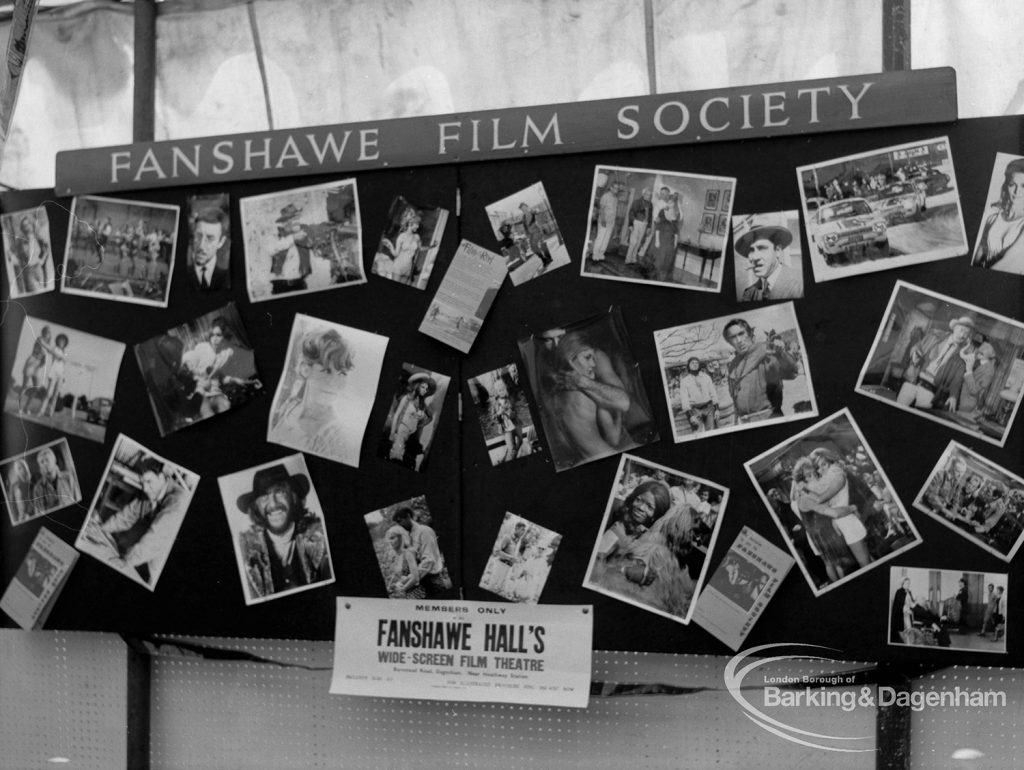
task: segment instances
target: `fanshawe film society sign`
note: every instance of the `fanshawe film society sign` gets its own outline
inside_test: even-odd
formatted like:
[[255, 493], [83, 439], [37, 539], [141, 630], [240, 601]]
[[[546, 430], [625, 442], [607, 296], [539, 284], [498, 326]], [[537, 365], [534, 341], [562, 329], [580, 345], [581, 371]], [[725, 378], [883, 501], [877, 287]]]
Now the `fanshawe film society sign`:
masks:
[[957, 117], [956, 78], [953, 68], [928, 69], [699, 91], [291, 129], [127, 145], [60, 152], [56, 159], [56, 194], [62, 195], [360, 171], [389, 167], [419, 166], [692, 143], [954, 121]]
[[591, 606], [526, 605], [488, 602], [369, 599], [343, 597], [338, 599], [331, 694], [540, 705], [586, 708], [588, 702], [591, 669], [592, 611]]

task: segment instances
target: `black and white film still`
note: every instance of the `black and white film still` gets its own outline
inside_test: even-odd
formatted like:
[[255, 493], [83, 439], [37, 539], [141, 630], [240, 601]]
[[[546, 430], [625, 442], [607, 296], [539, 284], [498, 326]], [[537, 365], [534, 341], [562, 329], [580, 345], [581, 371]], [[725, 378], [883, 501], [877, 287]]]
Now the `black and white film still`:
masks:
[[204, 292], [231, 289], [230, 256], [231, 252], [229, 196], [225, 193], [210, 195], [188, 197], [188, 210], [190, 239], [185, 270], [187, 287], [192, 291]]
[[940, 137], [857, 154], [800, 167], [797, 171], [814, 277], [819, 282], [965, 255], [968, 247], [951, 151], [947, 137]]
[[487, 453], [492, 465], [496, 465], [533, 454], [543, 453], [543, 449], [536, 430], [525, 393], [525, 382], [520, 379], [518, 366], [513, 362], [502, 367], [468, 379], [467, 384], [484, 440]]
[[1024, 274], [1024, 156], [997, 153], [986, 201], [985, 215], [979, 228], [972, 258], [972, 265], [1020, 275]]
[[817, 409], [805, 347], [792, 302], [747, 310], [732, 315], [655, 331], [654, 335], [666, 400], [672, 420], [673, 438], [678, 443], [730, 432], [817, 416]]
[[717, 292], [721, 290], [724, 257], [736, 178], [612, 166], [596, 166], [581, 267], [582, 276], [675, 287], [698, 291]]
[[199, 475], [163, 458], [122, 434], [115, 441], [110, 458], [86, 518], [75, 542], [75, 547], [152, 591], [155, 587], [169, 555], [199, 480]]
[[378, 456], [417, 471], [422, 470], [431, 448], [451, 378], [405, 362], [402, 367], [378, 447]]
[[847, 409], [843, 409], [744, 464], [760, 496], [782, 534], [816, 597], [853, 579], [922, 541], [896, 492]]
[[1024, 541], [1024, 480], [957, 442], [951, 440], [914, 501], [913, 506], [934, 518], [985, 550], [1008, 562], [1014, 557]]
[[519, 340], [519, 347], [555, 468], [560, 471], [657, 441], [658, 436], [651, 409], [628, 338], [620, 310], [614, 307], [607, 312]]
[[399, 599], [452, 598], [452, 582], [433, 525], [433, 519], [425, 497], [421, 495], [368, 513], [364, 517], [389, 598]]
[[303, 454], [296, 454], [221, 477], [218, 483], [231, 535], [246, 605], [261, 603], [332, 583], [335, 579], [324, 521], [324, 512], [312, 483]]
[[1002, 653], [1007, 652], [1008, 575], [1004, 573], [989, 573], [894, 566], [890, 569], [889, 592], [889, 645], [947, 649], [956, 651]]
[[745, 302], [801, 299], [804, 293], [803, 262], [799, 233], [799, 216], [797, 210], [778, 212], [732, 216], [735, 280], [737, 301]]
[[1024, 394], [1024, 323], [985, 310], [976, 306], [898, 280], [858, 380], [856, 392], [989, 442], [1003, 447]]
[[62, 276], [61, 292], [166, 308], [168, 304], [175, 256], [180, 210], [179, 206], [139, 201], [130, 201], [91, 196], [80, 196], [73, 200], [65, 252], [65, 264]]
[[239, 202], [245, 256], [246, 284], [250, 301], [256, 302], [366, 283], [362, 261], [360, 215], [356, 181], [349, 179], [320, 185], [243, 198]]
[[389, 223], [378, 244], [371, 271], [375, 275], [424, 290], [431, 275], [448, 217], [448, 212], [445, 208], [417, 205], [398, 195], [393, 201], [389, 211]]
[[584, 587], [624, 601], [681, 623], [688, 623], [693, 613], [694, 599], [700, 591], [708, 571], [708, 554], [713, 550], [729, 494], [727, 489], [713, 482], [630, 455], [621, 458], [584, 581]]
[[135, 346], [135, 353], [161, 436], [246, 404], [263, 389], [255, 365], [254, 352], [234, 303], [229, 304]]
[[512, 283], [517, 286], [570, 263], [569, 255], [541, 181], [518, 192], [486, 206], [486, 211], [501, 253], [506, 259], [507, 270]]
[[482, 588], [516, 603], [537, 604], [563, 536], [517, 515], [506, 512], [479, 584]]
[[4, 254], [11, 300], [23, 298], [55, 290], [56, 284], [54, 259], [47, 210], [41, 205], [32, 209], [7, 213], [0, 215], [0, 226], [2, 230]]
[[4, 411], [16, 417], [102, 443], [105, 438], [107, 425], [114, 403], [116, 385], [125, 348], [124, 344], [73, 329], [63, 325], [26, 315], [23, 321], [9, 378], [12, 384], [5, 396]]
[[82, 496], [75, 466], [67, 440], [60, 438], [0, 462], [0, 481], [7, 504], [11, 525], [17, 525], [77, 503], [81, 502]]

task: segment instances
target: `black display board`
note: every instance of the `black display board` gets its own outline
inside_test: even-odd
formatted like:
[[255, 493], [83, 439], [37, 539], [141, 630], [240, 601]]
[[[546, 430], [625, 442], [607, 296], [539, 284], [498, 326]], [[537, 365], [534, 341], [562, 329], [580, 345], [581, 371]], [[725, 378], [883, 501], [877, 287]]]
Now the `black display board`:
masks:
[[[783, 541], [742, 464], [814, 423], [814, 418], [674, 445], [652, 331], [737, 312], [729, 241], [721, 294], [583, 278], [579, 272], [596, 164], [737, 177], [734, 213], [766, 212], [801, 208], [796, 166], [944, 135], [949, 137], [969, 244], [973, 244], [988, 201], [987, 192], [996, 152], [1021, 153], [1024, 118], [1009, 117], [905, 128], [565, 156], [359, 174], [364, 263], [368, 269], [394, 195], [455, 210], [458, 190], [462, 216], [450, 220], [429, 287], [425, 293], [373, 276], [362, 286], [251, 305], [245, 291], [237, 198], [328, 181], [319, 177], [125, 194], [116, 197], [183, 205], [188, 195], [226, 191], [232, 196], [233, 290], [208, 296], [192, 295], [184, 287], [186, 229], [182, 223], [170, 305], [166, 311], [54, 293], [9, 303], [4, 319], [2, 368], [9, 373], [22, 316], [29, 313], [131, 345], [233, 300], [243, 316], [268, 393], [254, 403], [160, 439], [131, 350], [126, 353], [105, 446], [69, 436], [83, 491], [83, 504], [14, 528], [4, 517], [2, 576], [7, 585], [41, 523], [72, 543], [119, 431], [203, 476], [157, 588], [151, 594], [88, 556], [82, 556], [46, 625], [53, 628], [177, 634], [326, 639], [333, 637], [335, 595], [385, 596], [363, 514], [425, 492], [453, 577], [467, 599], [498, 600], [477, 587], [506, 510], [563, 534], [541, 602], [595, 605], [594, 648], [684, 653], [724, 653], [729, 650], [695, 624], [685, 626], [580, 587], [620, 460], [612, 457], [556, 474], [547, 454], [491, 467], [464, 380], [518, 359], [517, 339], [615, 307], [621, 308], [662, 439], [633, 452], [645, 459], [714, 481], [732, 491], [711, 564], [717, 564], [744, 524], [781, 546]], [[1001, 448], [858, 395], [853, 391], [897, 278], [1013, 318], [1023, 317], [1022, 277], [972, 268], [965, 256], [815, 285], [805, 259], [805, 297], [795, 302], [821, 418], [848, 406], [923, 537], [921, 545], [816, 599], [795, 567], [744, 645], [794, 641], [833, 647], [846, 659], [1024, 665], [1015, 616], [1024, 584], [1018, 562], [1006, 564], [910, 506], [951, 438], [1015, 473], [1021, 473], [1022, 429], [1016, 424]], [[338, 579], [334, 585], [246, 608], [215, 478], [292, 453], [264, 441], [270, 398], [281, 372], [292, 317], [297, 311], [385, 335], [390, 342], [358, 470], [306, 456], [324, 510]], [[416, 330], [461, 238], [498, 250], [484, 206], [541, 180], [574, 263], [517, 287], [506, 281], [470, 354], [464, 356]], [[1008, 654], [1002, 656], [887, 646], [890, 565], [1009, 573]], [[453, 380], [426, 472], [416, 473], [376, 458], [376, 446], [400, 368], [405, 361], [450, 375]], [[70, 201], [28, 191], [0, 198], [4, 212], [46, 203], [57, 257], [62, 254]], [[4, 458], [57, 437], [54, 431], [4, 415]], [[464, 403], [461, 425], [456, 393]]]

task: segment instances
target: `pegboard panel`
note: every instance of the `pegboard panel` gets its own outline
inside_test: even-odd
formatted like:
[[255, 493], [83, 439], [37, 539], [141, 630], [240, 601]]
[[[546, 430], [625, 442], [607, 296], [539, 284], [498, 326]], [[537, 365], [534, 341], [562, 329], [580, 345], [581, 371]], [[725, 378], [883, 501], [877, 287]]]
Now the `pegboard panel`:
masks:
[[926, 706], [911, 713], [911, 769], [955, 768], [959, 770], [1015, 770], [1023, 765], [1024, 737], [1020, 728], [1024, 721], [1024, 680], [1019, 671], [1007, 668], [954, 666], [914, 680], [914, 694], [954, 692], [957, 686], [963, 691], [1005, 693], [1005, 706]]
[[[124, 766], [126, 761], [126, 685], [127, 656], [125, 644], [116, 635], [40, 631], [0, 630], [0, 737], [0, 768], [31, 770], [66, 766], [88, 770], [106, 770]], [[59, 757], [69, 761], [61, 764]]]
[[[789, 766], [820, 763], [822, 752], [771, 739], [756, 741], [751, 724], [724, 689], [723, 671], [727, 657], [595, 652], [592, 680], [609, 683], [652, 683], [708, 689], [685, 694], [593, 697], [587, 710], [516, 705], [364, 698], [328, 695], [332, 649], [331, 643], [192, 638], [214, 647], [245, 651], [280, 662], [307, 666], [317, 670], [187, 657], [154, 657], [151, 756], [153, 770], [235, 768], [243, 758], [248, 768], [486, 768], [610, 767], [665, 768], [692, 767], [736, 768]], [[841, 714], [845, 729], [874, 734], [873, 710]], [[834, 768], [874, 768], [874, 753], [828, 756]], [[796, 662], [786, 671], [792, 675], [821, 672], [819, 664]], [[809, 729], [829, 727], [824, 723], [808, 722]]]

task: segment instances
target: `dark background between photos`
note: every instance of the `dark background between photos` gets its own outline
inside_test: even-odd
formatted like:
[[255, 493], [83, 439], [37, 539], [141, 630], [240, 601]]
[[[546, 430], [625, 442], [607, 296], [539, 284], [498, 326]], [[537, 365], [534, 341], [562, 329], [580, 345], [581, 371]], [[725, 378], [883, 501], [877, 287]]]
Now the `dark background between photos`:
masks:
[[[419, 494], [426, 494], [442, 550], [466, 599], [504, 601], [478, 586], [505, 511], [511, 511], [564, 536], [540, 600], [548, 604], [594, 604], [594, 649], [726, 654], [730, 651], [694, 623], [686, 626], [581, 587], [620, 458], [612, 457], [556, 474], [547, 453], [492, 467], [464, 380], [518, 359], [517, 339], [620, 306], [662, 439], [633, 452], [645, 459], [722, 484], [731, 492], [710, 562], [713, 569], [745, 524], [785, 549], [783, 539], [743, 468], [743, 463], [845, 406], [849, 408], [923, 538], [923, 543], [816, 599], [795, 566], [744, 643], [799, 642], [832, 646], [848, 659], [1024, 665], [1020, 609], [1024, 607], [1021, 556], [1009, 565], [910, 506], [949, 441], [956, 440], [1010, 471], [1020, 473], [1024, 431], [1019, 414], [1003, 448], [856, 394], [854, 388], [897, 278], [1019, 320], [1024, 310], [1024, 278], [970, 267], [969, 255], [815, 285], [805, 256], [805, 297], [795, 302], [820, 417], [674, 444], [652, 331], [752, 308], [736, 302], [730, 239], [721, 294], [580, 277], [595, 164], [736, 177], [734, 214], [800, 209], [796, 166], [917, 140], [949, 136], [969, 245], [983, 217], [996, 152], [1021, 153], [1024, 118], [1007, 117], [914, 127], [359, 173], [358, 186], [364, 263], [368, 272], [394, 196], [455, 211], [456, 188], [461, 190], [461, 218], [451, 218], [426, 292], [370, 275], [365, 285], [252, 304], [246, 296], [238, 198], [338, 179], [310, 177], [155, 191], [127, 191], [114, 197], [182, 206], [169, 308], [164, 309], [51, 293], [9, 303], [3, 320], [2, 372], [10, 374], [22, 318], [27, 314], [128, 343], [105, 444], [68, 436], [83, 492], [83, 503], [13, 528], [5, 514], [2, 525], [3, 586], [10, 581], [41, 524], [73, 543], [100, 480], [114, 439], [121, 432], [203, 477], [155, 591], [150, 592], [85, 554], [79, 559], [46, 627], [143, 633], [330, 639], [334, 630], [334, 596], [386, 596], [363, 514]], [[358, 469], [305, 456], [325, 514], [336, 575], [335, 584], [246, 608], [216, 477], [291, 454], [292, 450], [265, 442], [267, 416], [296, 311], [388, 336], [390, 341]], [[469, 355], [462, 355], [417, 330], [461, 238], [497, 249], [484, 206], [516, 192], [541, 180], [573, 262], [516, 288], [506, 280]], [[235, 300], [253, 345], [265, 393], [256, 401], [160, 439], [131, 346], [221, 306]], [[889, 647], [889, 569], [894, 566], [1009, 573], [1007, 655]], [[424, 473], [417, 473], [376, 457], [383, 424], [404, 361], [453, 377]], [[185, 287], [188, 195], [222, 192], [231, 194], [232, 290], [198, 295]], [[62, 259], [71, 201], [38, 190], [0, 197], [4, 212], [46, 203], [56, 258]], [[56, 431], [3, 414], [5, 458], [58, 437]], [[457, 393], [464, 401], [463, 423], [458, 423]]]

